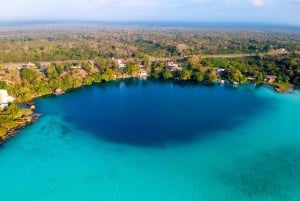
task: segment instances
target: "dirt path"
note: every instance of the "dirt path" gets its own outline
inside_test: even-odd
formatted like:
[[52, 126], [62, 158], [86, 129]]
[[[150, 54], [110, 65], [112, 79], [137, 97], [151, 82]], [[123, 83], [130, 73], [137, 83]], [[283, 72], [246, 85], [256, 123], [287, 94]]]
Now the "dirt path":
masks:
[[[240, 54], [225, 54], [207, 55], [192, 55], [194, 56], [198, 56], [202, 58], [237, 58], [246, 57], [261, 56], [271, 56], [287, 54], [291, 54], [291, 52], [284, 51], [280, 50], [275, 50], [277, 51], [271, 51], [267, 53], [258, 53]], [[180, 57], [176, 57], [162, 58], [157, 58], [149, 56], [151, 62], [152, 61], [164, 61], [180, 59]]]
[[[262, 56], [272, 56], [286, 54], [291, 54], [291, 52], [289, 52], [281, 50], [276, 50], [266, 53], [259, 53], [239, 54], [226, 54], [206, 55], [192, 55], [194, 56], [198, 56], [202, 58], [233, 58], [250, 57], [257, 56], [255, 55]], [[70, 63], [79, 62], [83, 62], [94, 61], [92, 60], [66, 60], [62, 61], [40, 61], [39, 63], [43, 66], [47, 66], [51, 64], [52, 63], [63, 63], [67, 62]], [[164, 57], [160, 58], [149, 56], [149, 59], [151, 62], [156, 61], [165, 61], [176, 60], [181, 58], [183, 57]], [[11, 62], [9, 63], [4, 63], [3, 66], [6, 67], [16, 68], [21, 67], [21, 66], [26, 64], [26, 62], [20, 63], [22, 62]]]

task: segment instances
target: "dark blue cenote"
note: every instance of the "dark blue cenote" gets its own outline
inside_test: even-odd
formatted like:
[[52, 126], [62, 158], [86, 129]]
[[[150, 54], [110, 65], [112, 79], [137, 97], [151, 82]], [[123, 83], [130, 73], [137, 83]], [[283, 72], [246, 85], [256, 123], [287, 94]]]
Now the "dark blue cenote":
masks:
[[[42, 113], [49, 114], [61, 114], [65, 120], [73, 124], [78, 128], [89, 132], [102, 139], [116, 143], [122, 143], [140, 146], [164, 146], [169, 143], [180, 143], [202, 138], [213, 137], [210, 134], [218, 131], [229, 130], [241, 124], [256, 115], [262, 110], [272, 107], [272, 101], [256, 96], [255, 91], [252, 86], [246, 86], [241, 90], [228, 87], [214, 86], [203, 86], [193, 83], [185, 83], [166, 81], [129, 79], [81, 88], [73, 91], [62, 96], [41, 98], [37, 100], [38, 108], [42, 108]], [[51, 100], [51, 107], [46, 106]]]

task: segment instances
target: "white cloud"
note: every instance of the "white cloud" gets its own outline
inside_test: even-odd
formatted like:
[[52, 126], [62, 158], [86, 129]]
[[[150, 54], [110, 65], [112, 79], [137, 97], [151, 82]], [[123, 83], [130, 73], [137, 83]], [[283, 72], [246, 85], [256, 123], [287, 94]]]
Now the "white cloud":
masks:
[[265, 0], [251, 0], [252, 5], [257, 6], [255, 7], [259, 7], [263, 6], [266, 2]]
[[286, 23], [291, 20], [300, 25], [300, 16], [298, 11], [300, 10], [300, 0], [217, 0], [160, 0], [50, 0], [10, 0], [6, 1], [2, 0], [0, 8], [0, 21], [13, 20], [103, 20], [124, 21], [122, 20], [140, 21], [144, 20], [149, 21], [165, 21], [169, 20], [174, 21], [178, 20], [185, 21], [227, 21], [232, 22], [236, 21], [241, 22], [245, 21], [262, 22], [272, 22], [276, 23], [281, 22]]

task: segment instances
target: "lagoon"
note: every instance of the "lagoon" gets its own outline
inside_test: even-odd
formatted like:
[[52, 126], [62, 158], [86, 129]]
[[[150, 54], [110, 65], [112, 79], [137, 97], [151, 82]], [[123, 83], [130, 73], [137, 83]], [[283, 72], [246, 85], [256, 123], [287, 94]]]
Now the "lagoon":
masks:
[[38, 122], [22, 130], [17, 136], [0, 147], [0, 191], [1, 201], [27, 201], [78, 200], [82, 201], [105, 200], [134, 200], [211, 201], [226, 200], [230, 201], [271, 200], [297, 200], [300, 196], [300, 127], [299, 122], [300, 112], [300, 93], [290, 94], [278, 94], [266, 87], [256, 88], [249, 85], [238, 88], [233, 88], [222, 86], [203, 86], [191, 83], [180, 83], [164, 81], [130, 79], [86, 87], [59, 96], [44, 97], [36, 100], [37, 111], [44, 115]]

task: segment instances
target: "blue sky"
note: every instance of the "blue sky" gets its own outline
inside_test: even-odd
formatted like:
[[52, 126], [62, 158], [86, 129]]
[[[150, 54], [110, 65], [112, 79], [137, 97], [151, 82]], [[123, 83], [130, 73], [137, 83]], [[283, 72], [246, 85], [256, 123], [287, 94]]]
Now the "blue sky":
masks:
[[239, 22], [262, 23], [284, 24], [289, 25], [296, 25], [300, 26], [300, 0], [43, 0], [9, 0], [1, 2], [0, 13], [0, 21], [46, 20], [70, 20], [105, 21], [184, 21], [207, 22]]

